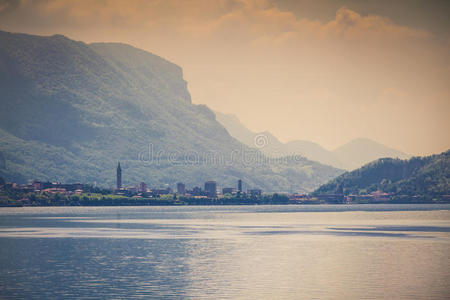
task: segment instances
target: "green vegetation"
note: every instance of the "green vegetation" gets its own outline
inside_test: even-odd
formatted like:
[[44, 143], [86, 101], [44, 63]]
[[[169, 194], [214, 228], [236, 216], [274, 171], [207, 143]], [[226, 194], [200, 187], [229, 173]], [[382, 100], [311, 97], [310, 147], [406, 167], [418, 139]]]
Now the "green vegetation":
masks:
[[176, 197], [172, 194], [162, 195], [157, 197], [153, 197], [149, 195], [141, 197], [130, 194], [121, 195], [115, 194], [111, 194], [111, 191], [85, 186], [86, 191], [82, 193], [78, 194], [67, 195], [59, 193], [42, 192], [26, 192], [10, 187], [2, 186], [4, 180], [0, 178], [0, 206], [120, 206], [129, 205], [135, 206], [144, 205], [242, 205], [265, 204], [289, 204], [289, 199], [286, 195], [278, 194], [265, 195], [254, 197], [246, 194], [239, 196], [231, 196], [220, 198]]
[[24, 206], [22, 205], [31, 206], [117, 206], [130, 205], [134, 206], [145, 205], [173, 205], [177, 204], [172, 199], [160, 198], [137, 198], [120, 195], [108, 194], [104, 195], [98, 194], [83, 193], [78, 195], [72, 195], [68, 196], [57, 193], [53, 194], [45, 193], [17, 193], [13, 194], [0, 192], [0, 206]]
[[152, 186], [174, 185], [180, 180], [191, 186], [210, 180], [215, 180], [226, 186], [234, 186], [240, 177], [251, 188], [261, 188], [268, 192], [310, 191], [339, 174], [343, 171], [301, 158], [281, 162], [266, 161], [259, 151], [250, 149], [231, 137], [223, 127], [216, 121], [214, 113], [205, 106], [192, 104], [180, 67], [150, 53], [122, 44], [87, 44], [71, 40], [63, 36], [42, 37], [22, 34], [14, 34], [0, 31], [0, 89], [2, 93], [2, 108], [0, 112], [0, 175], [9, 181], [24, 183], [31, 179], [65, 182], [97, 183], [105, 187], [115, 186], [115, 169], [118, 159], [122, 163], [124, 185], [129, 185], [143, 181]]
[[334, 179], [317, 189], [313, 194], [331, 194], [335, 192], [340, 185], [343, 189], [345, 195], [363, 195], [377, 191], [381, 191], [391, 194], [391, 202], [403, 202], [407, 203], [416, 202], [450, 202], [450, 149], [442, 154], [425, 157], [414, 157], [408, 160], [383, 158], [368, 164], [359, 169], [344, 174]]

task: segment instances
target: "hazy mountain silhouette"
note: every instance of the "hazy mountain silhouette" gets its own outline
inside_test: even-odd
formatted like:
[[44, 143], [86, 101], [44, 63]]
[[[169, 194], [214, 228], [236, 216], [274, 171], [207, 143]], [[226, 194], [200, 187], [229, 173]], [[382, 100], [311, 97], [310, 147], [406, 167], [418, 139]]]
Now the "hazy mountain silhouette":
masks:
[[[367, 138], [359, 138], [351, 141], [333, 151], [329, 151], [318, 144], [310, 141], [298, 140], [282, 143], [274, 136], [269, 132], [253, 132], [246, 128], [235, 115], [215, 112], [217, 120], [225, 127], [232, 136], [250, 147], [254, 147], [258, 148], [267, 155], [276, 157], [280, 156], [300, 154], [308, 159], [339, 168], [350, 170], [357, 168], [367, 163], [383, 157], [399, 158], [404, 159], [410, 157], [402, 152], [388, 147]], [[255, 139], [262, 136], [266, 136], [266, 143], [263, 147], [255, 144]]]
[[346, 164], [339, 160], [336, 154], [324, 148], [318, 144], [310, 141], [302, 140], [296, 140], [294, 141], [288, 142], [284, 145], [288, 151], [292, 153], [300, 153], [304, 156], [309, 159], [340, 168], [347, 169]]
[[375, 160], [381, 158], [395, 158], [406, 159], [410, 157], [402, 152], [388, 147], [369, 139], [365, 138], [359, 138], [353, 140], [334, 150], [333, 152], [346, 169], [351, 170], [358, 168], [367, 163]]
[[[150, 187], [184, 181], [188, 186], [199, 185], [208, 180], [216, 180], [223, 186], [234, 186], [240, 177], [248, 187], [260, 187], [267, 191], [292, 191], [311, 190], [341, 173], [340, 170], [301, 158], [285, 162], [268, 161], [259, 151], [252, 150], [230, 136], [220, 123], [216, 121], [214, 113], [205, 105], [193, 105], [180, 67], [160, 57], [125, 44], [109, 43], [86, 44], [57, 35], [47, 37], [0, 32], [0, 86], [1, 94], [0, 127], [0, 152], [4, 155], [5, 167], [0, 169], [0, 176], [8, 180], [23, 182], [30, 179], [51, 180], [67, 182], [97, 182], [104, 185], [114, 186], [116, 161], [121, 160], [124, 184], [138, 183], [144, 180]], [[253, 154], [251, 159], [243, 156]]]

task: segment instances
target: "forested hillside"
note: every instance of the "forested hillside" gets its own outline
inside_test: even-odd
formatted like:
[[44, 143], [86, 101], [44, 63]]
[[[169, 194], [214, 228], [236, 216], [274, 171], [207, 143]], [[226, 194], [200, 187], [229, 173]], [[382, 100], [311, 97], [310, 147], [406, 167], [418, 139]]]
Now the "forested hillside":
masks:
[[214, 113], [205, 105], [193, 105], [180, 67], [158, 56], [125, 44], [105, 43], [87, 44], [69, 39], [60, 35], [46, 37], [0, 32], [0, 85], [1, 95], [0, 126], [0, 153], [3, 158], [0, 167], [0, 176], [7, 180], [21, 182], [33, 179], [69, 182], [96, 183], [105, 186], [113, 186], [115, 179], [115, 168], [118, 160], [122, 164], [124, 184], [133, 184], [143, 181], [151, 186], [172, 185], [179, 181], [185, 182], [188, 186], [199, 185], [208, 180], [216, 180], [222, 185], [234, 186], [238, 178], [242, 178], [249, 188], [262, 188], [267, 191], [309, 191], [343, 172], [338, 169], [319, 164], [300, 157], [270, 162], [258, 151], [252, 150], [231, 137], [223, 127], [216, 121]]
[[321, 194], [334, 193], [340, 185], [343, 189], [345, 194], [365, 194], [377, 191], [381, 191], [395, 195], [397, 198], [401, 197], [412, 200], [412, 197], [419, 197], [426, 200], [440, 199], [444, 199], [450, 200], [450, 149], [442, 154], [423, 157], [414, 157], [408, 160], [384, 158], [368, 164], [354, 171], [345, 173], [333, 180], [317, 189], [314, 193]]

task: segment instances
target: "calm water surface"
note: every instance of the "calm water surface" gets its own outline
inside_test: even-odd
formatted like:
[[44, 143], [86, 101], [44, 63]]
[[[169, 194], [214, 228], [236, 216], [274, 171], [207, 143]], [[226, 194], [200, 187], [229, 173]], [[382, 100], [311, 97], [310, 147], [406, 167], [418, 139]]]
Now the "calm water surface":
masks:
[[0, 208], [0, 295], [1, 299], [133, 298], [194, 299], [450, 299], [450, 205], [370, 205], [328, 206], [242, 206], [184, 207], [72, 207], [46, 208]]

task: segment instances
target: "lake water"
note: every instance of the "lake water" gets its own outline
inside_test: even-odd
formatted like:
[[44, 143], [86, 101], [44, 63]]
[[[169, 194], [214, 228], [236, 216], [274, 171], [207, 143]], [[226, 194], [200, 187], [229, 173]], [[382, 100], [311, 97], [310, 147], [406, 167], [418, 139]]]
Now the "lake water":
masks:
[[130, 298], [196, 299], [450, 299], [450, 205], [346, 205], [299, 206], [128, 207], [0, 208], [0, 298], [5, 299]]

